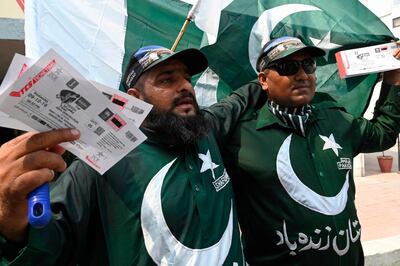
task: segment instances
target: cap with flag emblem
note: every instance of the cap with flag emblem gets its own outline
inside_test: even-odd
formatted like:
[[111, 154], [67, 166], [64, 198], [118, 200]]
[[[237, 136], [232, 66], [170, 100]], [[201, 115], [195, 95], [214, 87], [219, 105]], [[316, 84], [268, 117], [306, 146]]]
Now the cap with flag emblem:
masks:
[[265, 44], [257, 60], [256, 67], [257, 71], [261, 71], [269, 64], [276, 60], [284, 58], [294, 53], [299, 51], [303, 51], [308, 52], [311, 56], [316, 57], [323, 56], [325, 55], [325, 51], [317, 47], [313, 46], [306, 46], [299, 38], [284, 36], [270, 41]]
[[123, 78], [124, 84], [126, 90], [133, 87], [140, 77], [144, 72], [169, 59], [175, 59], [180, 61], [185, 64], [188, 68], [190, 76], [204, 71], [207, 67], [209, 63], [203, 53], [196, 49], [186, 49], [178, 52], [174, 52], [167, 48], [160, 46], [152, 45], [143, 47], [134, 52], [131, 56]]

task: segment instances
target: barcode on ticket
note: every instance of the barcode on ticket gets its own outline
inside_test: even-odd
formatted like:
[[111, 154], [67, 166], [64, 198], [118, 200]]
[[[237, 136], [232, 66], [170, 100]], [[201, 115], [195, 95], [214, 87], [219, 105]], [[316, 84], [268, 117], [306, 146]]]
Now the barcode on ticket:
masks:
[[144, 112], [144, 110], [138, 107], [134, 106], [132, 106], [131, 109], [132, 112], [139, 114], [143, 114]]
[[130, 141], [135, 142], [137, 141], [137, 139], [135, 135], [129, 131], [128, 130], [125, 134], [125, 135]]

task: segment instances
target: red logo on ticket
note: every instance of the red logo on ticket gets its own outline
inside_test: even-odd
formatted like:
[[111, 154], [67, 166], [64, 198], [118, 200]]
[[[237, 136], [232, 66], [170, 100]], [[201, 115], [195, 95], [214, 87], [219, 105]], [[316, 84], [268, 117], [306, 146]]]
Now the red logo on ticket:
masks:
[[14, 91], [10, 92], [9, 96], [16, 97], [20, 97], [26, 92], [30, 89], [31, 89], [33, 85], [34, 85], [43, 77], [53, 68], [56, 63], [55, 59], [54, 59], [44, 68], [35, 76], [32, 79], [28, 81], [29, 82], [18, 91]]

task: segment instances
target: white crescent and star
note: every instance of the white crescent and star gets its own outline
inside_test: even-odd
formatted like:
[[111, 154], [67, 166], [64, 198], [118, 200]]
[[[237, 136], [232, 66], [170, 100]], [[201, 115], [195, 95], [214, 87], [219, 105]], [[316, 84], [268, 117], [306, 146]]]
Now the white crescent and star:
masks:
[[[259, 17], [252, 29], [249, 38], [248, 53], [249, 51], [249, 61], [255, 72], [257, 73], [255, 66], [257, 58], [263, 45], [270, 40], [270, 36], [272, 32], [279, 23], [285, 18], [293, 14], [301, 12], [314, 11], [323, 11], [317, 7], [312, 5], [298, 4], [285, 4], [269, 9], [265, 10]], [[332, 32], [328, 31], [321, 40], [314, 38], [310, 38], [314, 45], [318, 46], [319, 48], [328, 50], [333, 49], [340, 47], [340, 45], [331, 43], [330, 39], [331, 33]]]
[[[233, 225], [233, 203], [231, 203], [229, 218], [224, 232], [218, 242], [209, 247], [196, 249], [186, 246], [177, 239], [170, 230], [167, 224], [162, 210], [161, 195], [161, 190], [164, 179], [176, 158], [159, 170], [159, 171], [150, 181], [145, 191], [141, 208], [141, 223], [145, 245], [149, 255], [157, 265], [179, 265], [183, 266], [190, 265], [198, 265], [202, 266], [215, 265], [222, 265], [227, 257], [232, 243]], [[205, 167], [209, 169], [216, 166], [211, 161], [211, 165], [207, 163]]]
[[329, 50], [336, 49], [342, 46], [331, 42], [331, 31], [329, 31], [322, 39], [312, 38], [314, 37], [309, 37], [309, 39], [313, 42], [314, 46], [317, 46], [322, 49]]
[[[315, 6], [302, 4], [284, 4], [264, 11], [259, 17], [253, 27], [250, 34], [249, 39], [248, 47], [249, 61], [255, 73], [257, 73], [255, 65], [260, 51], [264, 44], [270, 40], [270, 35], [277, 25], [285, 18], [295, 13], [311, 11], [318, 11], [322, 12], [322, 10]], [[195, 85], [195, 89], [199, 97], [202, 94], [207, 95], [205, 99], [200, 99], [203, 106], [209, 106], [217, 102], [216, 92], [219, 82], [219, 77], [211, 71], [205, 71]], [[310, 41], [316, 46], [322, 49], [328, 50], [340, 48], [342, 46], [331, 42], [331, 31], [328, 31], [321, 40], [310, 36], [309, 37]], [[204, 90], [204, 85], [207, 84], [211, 86], [208, 91]], [[190, 3], [195, 0], [181, 0]], [[214, 92], [210, 91], [212, 87]]]
[[[321, 195], [317, 193], [305, 185], [297, 176], [292, 167], [290, 157], [290, 146], [292, 135], [291, 133], [285, 140], [279, 150], [276, 163], [277, 174], [280, 182], [285, 190], [292, 199], [301, 205], [316, 212], [318, 212], [327, 215], [337, 215], [343, 211], [346, 205], [348, 197], [349, 177], [350, 170], [347, 171], [345, 181], [341, 189], [335, 196], [329, 197]], [[335, 141], [328, 138], [330, 146], [334, 146]]]

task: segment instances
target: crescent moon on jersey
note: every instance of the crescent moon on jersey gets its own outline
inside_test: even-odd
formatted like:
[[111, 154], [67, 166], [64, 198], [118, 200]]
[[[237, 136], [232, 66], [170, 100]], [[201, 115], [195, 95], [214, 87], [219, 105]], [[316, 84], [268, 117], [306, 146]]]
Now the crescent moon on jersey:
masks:
[[270, 35], [279, 22], [288, 16], [299, 12], [321, 10], [315, 6], [302, 4], [285, 4], [264, 11], [259, 17], [257, 21], [254, 25], [251, 31], [249, 38], [249, 60], [251, 65], [256, 73], [257, 73], [255, 66], [260, 50], [266, 42], [267, 43], [270, 39]]
[[348, 197], [349, 179], [349, 171], [347, 172], [345, 181], [343, 186], [338, 194], [332, 197], [322, 196], [312, 190], [304, 184], [301, 181], [297, 176], [292, 167], [290, 159], [290, 154], [289, 150], [292, 134], [291, 134], [284, 141], [277, 155], [276, 167], [279, 180], [286, 191], [292, 199], [303, 206], [320, 213], [327, 215], [336, 215], [342, 212], [346, 205]]
[[231, 206], [229, 218], [226, 228], [220, 240], [212, 246], [201, 249], [193, 249], [186, 246], [177, 240], [170, 230], [167, 225], [162, 211], [161, 196], [161, 190], [164, 179], [170, 168], [177, 159], [174, 159], [160, 170], [152, 179], [149, 183], [144, 194], [141, 210], [141, 222], [145, 245], [150, 256], [157, 265], [197, 265], [205, 266], [212, 265], [222, 265], [224, 262], [229, 252], [232, 240], [233, 226], [233, 204], [231, 201]]

